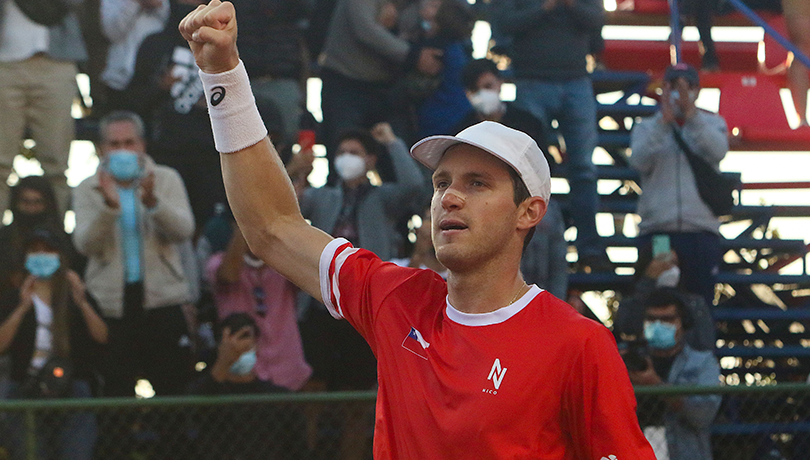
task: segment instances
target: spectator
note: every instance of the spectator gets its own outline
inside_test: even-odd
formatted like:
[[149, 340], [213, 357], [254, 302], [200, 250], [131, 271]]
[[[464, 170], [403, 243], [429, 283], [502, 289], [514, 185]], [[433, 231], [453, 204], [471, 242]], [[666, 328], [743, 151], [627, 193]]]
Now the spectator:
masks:
[[[463, 69], [461, 77], [467, 97], [472, 105], [471, 109], [454, 130], [457, 132], [485, 120], [494, 121], [524, 132], [534, 139], [541, 146], [548, 145], [545, 127], [532, 113], [519, 107], [515, 103], [502, 101], [500, 95], [504, 80], [495, 62], [488, 59], [478, 59], [468, 63]], [[555, 163], [551, 162], [552, 168]]]
[[458, 0], [424, 0], [414, 4], [412, 8], [418, 8], [420, 15], [413, 15], [419, 19], [418, 29], [421, 33], [416, 38], [421, 46], [434, 48], [442, 50], [442, 72], [435, 76], [424, 75], [414, 69], [403, 77], [407, 93], [411, 94], [411, 102], [415, 105], [417, 120], [416, 132], [417, 140], [429, 135], [444, 134], [455, 134], [454, 128], [470, 109], [470, 104], [466, 97], [461, 79], [462, 70], [470, 58], [470, 39], [474, 23], [474, 18], [466, 2]]
[[259, 106], [274, 105], [282, 116], [280, 134], [273, 139], [289, 145], [295, 143], [305, 103], [305, 49], [301, 21], [309, 16], [310, 0], [235, 0], [233, 4], [243, 12], [239, 38], [240, 56], [251, 75], [251, 86]]
[[641, 218], [639, 226], [639, 258], [651, 259], [652, 239], [654, 235], [668, 235], [672, 248], [676, 253], [682, 276], [681, 285], [684, 290], [703, 296], [708, 306], [713, 304], [715, 279], [721, 257], [719, 235], [719, 221], [699, 196], [692, 169], [675, 136], [680, 135], [693, 152], [717, 169], [728, 149], [727, 126], [722, 116], [696, 109], [695, 101], [700, 90], [698, 72], [690, 66], [682, 63], [667, 68], [658, 113], [637, 123], [632, 130], [630, 165], [640, 173], [643, 192], [638, 201], [638, 213]]
[[638, 269], [633, 295], [621, 302], [616, 312], [614, 320], [614, 334], [621, 340], [629, 340], [640, 339], [643, 335], [645, 300], [655, 289], [670, 288], [677, 295], [689, 311], [693, 326], [685, 331], [684, 338], [687, 344], [695, 350], [715, 350], [716, 331], [709, 307], [701, 296], [682, 291], [678, 288], [681, 273], [675, 252], [670, 251], [656, 256], [651, 260], [639, 260], [638, 266], [643, 268]]
[[702, 47], [702, 60], [701, 67], [703, 71], [711, 72], [720, 70], [718, 57], [716, 51], [715, 45], [711, 33], [713, 22], [713, 17], [718, 8], [718, 0], [679, 0], [680, 25], [681, 30], [687, 20], [693, 19], [699, 34], [700, 43]]
[[146, 38], [139, 48], [135, 65], [135, 71], [128, 91], [134, 103], [133, 108], [147, 124], [146, 143], [151, 156], [159, 163], [175, 169], [181, 176], [186, 186], [196, 226], [201, 229], [213, 215], [215, 204], [226, 200], [218, 155], [214, 148], [211, 129], [197, 67], [187, 44], [179, 34], [177, 27], [181, 19], [204, 1], [200, 0], [169, 0], [171, 15], [164, 30]]
[[102, 161], [96, 174], [83, 181], [74, 191], [76, 226], [73, 236], [77, 249], [90, 259], [85, 276], [89, 290], [98, 301], [103, 316], [110, 324], [110, 340], [104, 372], [106, 396], [131, 396], [138, 378], [147, 378], [158, 395], [183, 394], [192, 372], [191, 343], [181, 305], [189, 299], [189, 289], [177, 245], [193, 235], [194, 222], [182, 180], [175, 170], [154, 163], [146, 153], [143, 125], [139, 117], [132, 112], [112, 112], [101, 120], [97, 147]]
[[20, 288], [25, 277], [25, 250], [24, 245], [26, 237], [36, 228], [46, 228], [53, 233], [61, 235], [65, 238], [65, 264], [79, 273], [83, 267], [83, 262], [64, 231], [62, 215], [57, 206], [56, 196], [49, 180], [42, 176], [27, 176], [19, 180], [12, 189], [8, 208], [12, 211], [13, 221], [8, 225], [0, 228], [0, 251], [5, 261], [0, 265], [0, 293], [10, 289], [16, 290]]
[[[279, 405], [264, 407], [258, 412], [255, 404], [220, 406], [216, 408], [216, 416], [201, 423], [197, 437], [193, 445], [199, 459], [279, 460], [284, 459], [306, 459], [306, 445], [303, 438], [304, 428], [303, 418], [291, 406]], [[214, 363], [189, 385], [187, 394], [212, 396], [240, 394], [256, 394], [284, 392], [285, 388], [278, 386], [257, 376], [256, 367], [259, 360], [257, 352], [261, 338], [260, 328], [248, 313], [232, 313], [224, 318], [217, 326], [218, 352]]]
[[[810, 55], [810, 3], [800, 0], [783, 0], [782, 4], [789, 38], [806, 56]], [[794, 58], [788, 71], [788, 82], [796, 112], [799, 118], [799, 127], [808, 127], [807, 110], [807, 94], [810, 87], [810, 76], [808, 76], [808, 68]]]
[[[396, 77], [404, 71], [415, 69], [427, 75], [437, 75], [441, 70], [441, 50], [433, 48], [421, 48], [398, 37], [379, 22], [380, 11], [388, 5], [388, 0], [341, 0], [335, 6], [321, 59], [322, 97], [323, 123], [322, 132], [330, 164], [329, 184], [338, 183], [338, 177], [334, 172], [334, 161], [338, 153], [337, 148], [341, 134], [349, 130], [366, 129], [381, 121], [390, 121], [402, 110], [391, 103], [391, 88]], [[399, 133], [403, 121], [396, 126]]]
[[[341, 178], [340, 185], [306, 189], [301, 197], [301, 209], [303, 216], [311, 221], [312, 225], [336, 237], [343, 237], [380, 255], [383, 260], [389, 260], [398, 255], [401, 244], [398, 233], [393, 230], [392, 223], [402, 214], [416, 207], [419, 195], [425, 193], [423, 176], [415, 161], [410, 157], [404, 142], [395, 136], [389, 124], [382, 123], [375, 126], [371, 133], [360, 131], [350, 131], [342, 135], [338, 144], [335, 166]], [[315, 369], [313, 378], [325, 382], [328, 390], [370, 390], [376, 382], [376, 362], [368, 346], [360, 335], [344, 322], [335, 322], [323, 306], [306, 296], [302, 296], [301, 303], [306, 311], [302, 329], [307, 360]], [[366, 174], [375, 167], [381, 145], [386, 147], [395, 167], [397, 182], [373, 186]]]
[[105, 112], [116, 110], [131, 109], [133, 101], [128, 100], [131, 94], [126, 90], [134, 73], [136, 56], [140, 45], [147, 36], [162, 31], [170, 15], [169, 0], [101, 0], [100, 6], [102, 30], [109, 43], [106, 65], [101, 77], [105, 87], [102, 109]]
[[[2, 206], [9, 202], [6, 181], [13, 168], [13, 160], [20, 151], [26, 130], [30, 130], [31, 136], [36, 143], [35, 154], [56, 193], [58, 209], [63, 212], [69, 207], [70, 191], [64, 175], [75, 129], [71, 108], [77, 89], [75, 77], [77, 72], [76, 63], [87, 58], [76, 12], [84, 0], [66, 0], [57, 2], [61, 5], [59, 17], [44, 17], [26, 1], [7, 0], [0, 3], [0, 200]], [[25, 6], [25, 11], [19, 5]]]
[[[645, 303], [644, 324], [644, 336], [647, 341], [649, 355], [644, 358], [644, 368], [638, 368], [628, 365], [630, 380], [636, 386], [680, 385], [720, 386], [720, 368], [712, 351], [696, 351], [684, 341], [684, 332], [692, 326], [692, 319], [688, 309], [681, 301], [680, 297], [668, 290], [656, 290], [648, 296]], [[639, 418], [643, 426], [661, 426], [665, 427], [666, 447], [669, 460], [712, 460], [712, 452], [709, 428], [720, 406], [722, 396], [714, 394], [699, 394], [688, 396], [658, 397], [639, 399]], [[655, 446], [657, 454], [662, 446]], [[628, 359], [626, 350], [624, 356]]]
[[598, 141], [596, 107], [591, 80], [586, 67], [586, 57], [590, 51], [592, 35], [599, 32], [604, 22], [603, 6], [601, 0], [504, 0], [493, 10], [494, 18], [501, 33], [510, 35], [512, 39], [512, 63], [517, 91], [515, 104], [529, 111], [549, 128], [552, 120], [556, 119], [564, 140], [570, 188], [568, 208], [577, 230], [576, 242], [579, 268], [595, 270], [609, 270], [613, 268], [599, 239], [595, 223], [598, 201], [596, 168], [592, 161], [592, 155]]
[[[469, 63], [463, 70], [462, 79], [466, 93], [473, 107], [457, 127], [458, 131], [485, 120], [495, 121], [528, 134], [540, 145], [544, 145], [545, 138], [543, 124], [529, 112], [517, 107], [512, 103], [501, 101], [500, 96], [503, 80], [495, 63], [487, 59], [479, 59]], [[544, 218], [537, 226], [521, 260], [521, 270], [527, 282], [535, 284], [562, 299], [566, 299], [568, 280], [568, 264], [566, 257], [568, 246], [564, 238], [565, 226], [561, 209], [557, 200], [551, 200]], [[547, 156], [548, 163], [553, 164], [553, 158]]]
[[212, 288], [219, 318], [223, 319], [235, 314], [247, 315], [255, 323], [259, 333], [255, 340], [256, 364], [253, 372], [259, 379], [293, 391], [300, 390], [310, 377], [312, 370], [305, 360], [297, 323], [296, 296], [299, 289], [253, 255], [235, 223], [232, 236], [226, 251], [213, 254], [206, 267], [206, 277]]
[[[95, 301], [86, 292], [80, 277], [67, 267], [64, 241], [59, 234], [41, 228], [30, 234], [24, 246], [25, 252], [26, 279], [19, 289], [4, 292], [0, 304], [0, 353], [8, 353], [11, 361], [11, 379], [8, 389], [8, 399], [60, 397], [90, 398], [96, 360], [108, 337], [108, 328], [97, 312]], [[24, 431], [26, 424], [22, 419], [22, 414], [12, 416], [8, 439], [13, 459], [33, 458], [92, 459], [97, 432], [96, 420], [92, 412], [70, 411], [63, 414], [53, 414], [37, 422], [40, 456], [27, 454]]]

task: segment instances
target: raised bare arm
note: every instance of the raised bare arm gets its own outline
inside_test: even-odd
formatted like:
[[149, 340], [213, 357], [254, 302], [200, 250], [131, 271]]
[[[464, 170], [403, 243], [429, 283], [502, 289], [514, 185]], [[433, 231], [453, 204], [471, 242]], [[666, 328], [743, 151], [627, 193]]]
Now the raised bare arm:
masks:
[[[223, 153], [221, 157], [224, 182], [230, 206], [252, 252], [294, 283], [317, 299], [321, 300], [318, 269], [320, 256], [324, 248], [332, 239], [329, 235], [309, 225], [301, 215], [294, 190], [281, 161], [269, 138], [265, 137], [256, 143], [232, 153]], [[220, 74], [234, 70], [240, 64], [236, 46], [237, 26], [234, 6], [228, 1], [212, 0], [208, 5], [202, 5], [181, 21], [179, 29], [193, 51], [198, 66], [205, 74]], [[228, 119], [238, 123], [224, 123], [215, 119], [212, 124], [215, 132], [234, 126], [240, 127], [242, 117], [249, 126], [249, 111], [236, 111], [227, 115]], [[216, 96], [209, 96], [209, 108], [212, 112], [227, 107], [229, 94], [224, 91]], [[212, 88], [206, 88], [208, 95]]]

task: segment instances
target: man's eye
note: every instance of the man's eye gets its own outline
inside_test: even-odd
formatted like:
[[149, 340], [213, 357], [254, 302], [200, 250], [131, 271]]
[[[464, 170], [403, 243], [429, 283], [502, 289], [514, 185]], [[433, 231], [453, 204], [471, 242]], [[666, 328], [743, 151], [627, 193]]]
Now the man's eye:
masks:
[[450, 184], [446, 181], [438, 181], [434, 184], [434, 188], [437, 189], [443, 189], [445, 188]]

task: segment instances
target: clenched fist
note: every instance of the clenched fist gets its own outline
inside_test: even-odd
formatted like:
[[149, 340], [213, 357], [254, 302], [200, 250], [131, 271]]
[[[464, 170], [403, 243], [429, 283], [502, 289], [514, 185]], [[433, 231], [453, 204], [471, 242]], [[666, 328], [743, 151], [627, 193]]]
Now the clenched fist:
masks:
[[237, 66], [239, 61], [238, 52], [236, 47], [237, 31], [237, 23], [233, 4], [227, 1], [211, 0], [208, 5], [201, 5], [182, 20], [179, 26], [179, 31], [188, 42], [193, 53], [197, 64], [202, 71], [208, 73], [219, 73], [231, 70]]

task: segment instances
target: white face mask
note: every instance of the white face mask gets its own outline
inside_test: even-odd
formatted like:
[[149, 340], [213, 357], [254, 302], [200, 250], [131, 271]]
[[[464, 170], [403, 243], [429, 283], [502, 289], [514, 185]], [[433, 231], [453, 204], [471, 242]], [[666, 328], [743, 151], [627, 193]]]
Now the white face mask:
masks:
[[673, 266], [660, 274], [656, 281], [656, 287], [677, 287], [679, 282], [680, 274], [680, 270], [678, 266]]
[[343, 181], [351, 181], [360, 177], [366, 174], [366, 162], [363, 158], [357, 155], [348, 153], [342, 153], [337, 156], [334, 165], [339, 175]]
[[259, 268], [265, 265], [263, 261], [260, 259], [254, 257], [249, 254], [244, 254], [243, 259], [245, 263], [249, 266], [253, 268]]
[[486, 89], [482, 89], [477, 92], [469, 96], [470, 103], [476, 111], [486, 116], [502, 111], [504, 104], [500, 99], [500, 95], [497, 91]]

